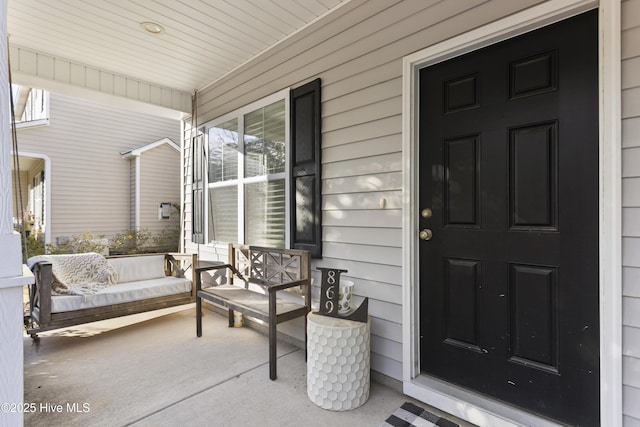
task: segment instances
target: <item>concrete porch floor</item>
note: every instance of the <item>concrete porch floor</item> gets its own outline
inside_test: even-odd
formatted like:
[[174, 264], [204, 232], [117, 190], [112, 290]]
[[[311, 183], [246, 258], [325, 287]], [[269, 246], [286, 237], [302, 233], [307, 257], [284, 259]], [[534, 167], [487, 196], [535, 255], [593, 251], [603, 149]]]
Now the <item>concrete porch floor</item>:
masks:
[[324, 426], [340, 424], [346, 426], [378, 426], [405, 401], [410, 401], [441, 415], [438, 411], [403, 395], [396, 390], [372, 381], [368, 403], [353, 411], [333, 412], [319, 408], [308, 399], [306, 392], [306, 368], [304, 350], [281, 341], [278, 342], [278, 380], [270, 381], [268, 377], [268, 338], [250, 327], [228, 328], [226, 316], [207, 310], [203, 319], [203, 337], [195, 337], [195, 311], [192, 305], [178, 310], [169, 309], [42, 333], [37, 341], [24, 337], [25, 403], [34, 403], [35, 412], [24, 413], [24, 426], [266, 426]]

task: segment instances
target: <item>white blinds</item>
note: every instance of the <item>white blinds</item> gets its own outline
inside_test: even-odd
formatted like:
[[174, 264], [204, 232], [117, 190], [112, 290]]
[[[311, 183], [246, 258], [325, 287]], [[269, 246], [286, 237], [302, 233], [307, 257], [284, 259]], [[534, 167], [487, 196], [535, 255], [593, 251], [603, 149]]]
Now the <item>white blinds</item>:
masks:
[[286, 118], [285, 101], [280, 100], [208, 128], [209, 143], [208, 164], [209, 181], [208, 202], [208, 242], [238, 242], [264, 246], [285, 247], [286, 216], [285, 195]]
[[234, 242], [238, 240], [238, 195], [237, 186], [233, 185], [209, 189], [209, 206], [208, 237], [209, 241]]
[[285, 208], [285, 179], [275, 181], [261, 182], [249, 184], [245, 185], [245, 219], [246, 241], [251, 244], [262, 246], [277, 247], [284, 247], [285, 243], [285, 229], [286, 225]]
[[239, 147], [238, 134], [238, 119], [233, 119], [209, 129], [209, 156], [208, 160], [209, 168], [209, 183], [238, 179], [238, 151]]
[[283, 100], [251, 112], [244, 116], [244, 129], [245, 177], [252, 177], [269, 174], [285, 172], [285, 109]]

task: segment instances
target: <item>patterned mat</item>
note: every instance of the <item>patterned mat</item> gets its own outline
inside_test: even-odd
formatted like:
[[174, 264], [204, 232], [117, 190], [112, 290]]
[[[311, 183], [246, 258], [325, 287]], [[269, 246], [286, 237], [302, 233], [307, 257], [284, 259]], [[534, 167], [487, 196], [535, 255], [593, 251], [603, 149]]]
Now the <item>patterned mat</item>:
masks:
[[459, 427], [459, 424], [440, 417], [432, 413], [409, 402], [405, 402], [402, 406], [393, 413], [380, 427], [414, 427], [432, 427], [436, 426], [443, 427]]

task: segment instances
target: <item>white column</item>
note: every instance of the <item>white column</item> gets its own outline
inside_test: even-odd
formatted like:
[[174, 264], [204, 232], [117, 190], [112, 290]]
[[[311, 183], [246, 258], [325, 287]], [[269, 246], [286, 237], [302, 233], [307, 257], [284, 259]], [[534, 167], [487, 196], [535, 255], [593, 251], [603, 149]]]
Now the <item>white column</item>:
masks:
[[[0, 0], [0, 72], [0, 243], [0, 426], [23, 426], [23, 416], [16, 405], [23, 403], [23, 337], [22, 286], [31, 280], [28, 273], [23, 273], [20, 234], [13, 232], [12, 213], [11, 148], [11, 132], [8, 123], [10, 116], [10, 99], [8, 78], [6, 0]], [[10, 411], [16, 409], [15, 413]]]

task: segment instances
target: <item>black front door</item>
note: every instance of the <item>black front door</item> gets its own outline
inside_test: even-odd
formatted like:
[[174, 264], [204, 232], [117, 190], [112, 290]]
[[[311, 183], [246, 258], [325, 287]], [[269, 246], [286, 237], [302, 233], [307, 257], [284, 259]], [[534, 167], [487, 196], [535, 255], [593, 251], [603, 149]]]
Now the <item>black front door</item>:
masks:
[[599, 425], [599, 380], [598, 125], [597, 11], [593, 11], [424, 69], [420, 73], [419, 135], [420, 169], [420, 289], [421, 372], [571, 425]]

